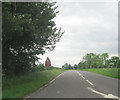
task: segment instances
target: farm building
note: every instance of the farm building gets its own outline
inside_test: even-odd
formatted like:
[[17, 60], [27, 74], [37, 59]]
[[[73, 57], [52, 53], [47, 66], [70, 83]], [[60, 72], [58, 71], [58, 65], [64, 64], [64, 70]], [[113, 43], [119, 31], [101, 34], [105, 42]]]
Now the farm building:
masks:
[[46, 67], [50, 67], [51, 66], [51, 62], [49, 58], [47, 56], [46, 62], [45, 60], [45, 65]]

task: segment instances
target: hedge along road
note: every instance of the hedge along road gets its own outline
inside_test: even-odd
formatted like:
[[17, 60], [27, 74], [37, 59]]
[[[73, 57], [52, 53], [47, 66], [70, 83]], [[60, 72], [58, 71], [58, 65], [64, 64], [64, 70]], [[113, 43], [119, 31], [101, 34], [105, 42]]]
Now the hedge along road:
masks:
[[104, 76], [90, 72], [82, 71], [81, 71], [70, 70], [63, 73], [53, 80], [50, 83], [39, 89], [33, 93], [25, 97], [24, 100], [26, 99], [29, 100], [28, 98], [111, 98], [120, 99], [118, 95], [118, 79], [116, 79]]

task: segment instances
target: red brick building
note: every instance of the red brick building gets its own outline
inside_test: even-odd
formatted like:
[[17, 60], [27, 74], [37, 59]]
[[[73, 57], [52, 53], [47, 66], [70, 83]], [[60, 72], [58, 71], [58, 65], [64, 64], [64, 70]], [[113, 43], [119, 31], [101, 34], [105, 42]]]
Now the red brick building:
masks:
[[46, 62], [45, 60], [45, 65], [46, 67], [50, 67], [51, 66], [51, 62], [49, 58], [47, 56]]

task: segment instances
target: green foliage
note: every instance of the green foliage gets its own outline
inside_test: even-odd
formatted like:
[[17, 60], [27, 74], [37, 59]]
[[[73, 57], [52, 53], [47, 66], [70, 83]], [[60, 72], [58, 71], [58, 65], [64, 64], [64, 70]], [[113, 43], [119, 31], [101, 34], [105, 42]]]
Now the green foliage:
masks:
[[61, 68], [56, 67], [52, 66], [48, 67], [45, 67], [44, 64], [41, 64], [32, 68], [37, 71], [38, 70], [43, 71], [48, 70], [61, 69]]
[[87, 71], [92, 72], [103, 75], [111, 77], [120, 79], [120, 76], [118, 71], [120, 70], [119, 68], [99, 68], [101, 69], [95, 68], [91, 68], [93, 69], [81, 69], [81, 71]]
[[66, 63], [61, 67], [66, 70], [68, 69], [68, 63]]
[[120, 61], [119, 57], [114, 56], [110, 58], [112, 59], [110, 60], [113, 66], [117, 68], [120, 68]]
[[61, 67], [67, 70], [68, 69], [80, 69], [95, 68], [120, 68], [120, 61], [119, 57], [115, 56], [112, 56], [111, 59], [108, 59], [109, 56], [108, 53], [104, 53], [100, 54], [88, 53], [90, 54], [87, 54], [84, 56], [82, 61], [77, 64], [76, 63], [73, 67], [69, 67], [68, 63], [67, 63]]
[[41, 64], [35, 67], [37, 68], [34, 69], [38, 70], [43, 71], [45, 70], [45, 68], [44, 64]]
[[8, 77], [15, 75], [22, 74], [30, 71], [35, 65], [35, 61], [39, 60], [38, 59], [36, 55], [40, 54], [44, 54], [46, 50], [54, 50], [56, 42], [58, 42], [64, 32], [61, 32], [61, 28], [57, 29], [55, 22], [53, 19], [55, 18], [58, 12], [56, 9], [57, 7], [55, 2], [34, 2], [36, 3], [30, 2], [15, 2], [17, 3], [11, 2], [3, 2], [2, 5], [2, 40], [3, 38], [2, 45], [2, 50], [3, 48], [2, 57], [3, 57], [2, 61], [3, 71], [7, 78]]
[[93, 53], [88, 53], [90, 54], [86, 54], [83, 58], [83, 62], [86, 63], [86, 67], [91, 68], [100, 68], [106, 65], [106, 60], [108, 57], [108, 53], [99, 54], [97, 55]]
[[57, 67], [51, 66], [49, 67], [44, 68], [47, 70], [49, 70], [60, 69], [62, 69]]
[[88, 53], [90, 54], [86, 54], [83, 58], [83, 61], [79, 63], [77, 67], [78, 69], [83, 68], [116, 68], [114, 67], [118, 68], [120, 65], [120, 61], [119, 57], [115, 57], [117, 56], [113, 57], [115, 56], [111, 57], [111, 59], [108, 59], [109, 56], [108, 53], [99, 54], [97, 55], [92, 53]]
[[70, 69], [74, 69], [73, 68], [70, 64], [66, 63], [61, 67], [66, 70]]
[[108, 53], [104, 53], [101, 55], [103, 60], [103, 65], [106, 65], [106, 60], [109, 56]]
[[75, 63], [74, 68], [75, 69], [77, 69], [77, 65]]
[[55, 70], [45, 71], [36, 71], [25, 75], [17, 76], [13, 77], [10, 79], [3, 78], [3, 92], [2, 90], [3, 100], [5, 97], [5, 100], [8, 98], [20, 98], [37, 89], [41, 87], [47, 83], [48, 83], [58, 75], [65, 71], [66, 70], [58, 69], [53, 69]]

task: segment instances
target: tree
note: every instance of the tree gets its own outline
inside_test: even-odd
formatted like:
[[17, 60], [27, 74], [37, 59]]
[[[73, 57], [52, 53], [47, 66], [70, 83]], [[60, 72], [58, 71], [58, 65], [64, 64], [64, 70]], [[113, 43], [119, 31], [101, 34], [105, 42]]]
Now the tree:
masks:
[[120, 68], [120, 58], [117, 63], [117, 67]]
[[86, 54], [83, 58], [86, 63], [87, 67], [90, 68], [92, 67], [92, 60], [95, 54], [93, 53], [88, 53], [90, 54]]
[[119, 60], [120, 62], [119, 58], [120, 57], [114, 56], [111, 57], [111, 62], [113, 65], [113, 67], [119, 68], [120, 65]]
[[69, 63], [68, 68], [68, 69], [72, 69], [72, 67]]
[[66, 70], [70, 68], [69, 67], [68, 63], [66, 63], [65, 62], [64, 67]]
[[99, 68], [103, 67], [103, 61], [100, 54], [96, 55], [98, 54], [94, 54], [93, 58], [92, 59], [92, 67], [95, 68]]
[[103, 59], [103, 65], [106, 66], [106, 60], [109, 56], [108, 53], [104, 53], [101, 55]]
[[63, 65], [62, 64], [62, 68], [66, 70], [70, 69], [74, 69], [73, 68], [70, 64], [66, 63]]
[[62, 65], [63, 70], [64, 69], [64, 65]]
[[45, 68], [44, 64], [40, 64], [38, 67], [39, 70], [41, 71], [45, 70]]
[[[79, 68], [83, 68], [81, 67], [86, 68], [98, 68], [107, 67], [107, 58], [109, 57], [108, 53], [99, 54], [90, 53], [86, 54], [83, 58], [83, 59], [78, 65]], [[86, 67], [83, 67], [84, 66]]]
[[58, 12], [56, 9], [57, 7], [55, 2], [39, 2], [41, 3], [35, 2], [36, 3], [28, 2], [16, 2], [18, 3], [10, 2], [3, 2], [2, 5], [2, 13], [3, 11], [2, 18], [2, 40], [3, 38], [2, 45], [2, 50], [3, 48], [2, 56], [3, 58], [2, 63], [3, 69], [6, 75], [6, 76], [10, 76], [13, 74], [17, 75], [22, 73], [29, 72], [31, 68], [35, 66], [35, 61], [39, 60], [38, 59], [36, 55], [40, 54], [44, 54], [46, 50], [54, 50], [56, 42], [58, 42], [64, 32], [61, 32], [61, 28], [58, 29], [53, 19], [55, 18]]
[[120, 68], [120, 61], [119, 57], [115, 56], [111, 57], [111, 59], [106, 59], [109, 57], [108, 53], [99, 54], [89, 53], [87, 54], [84, 56], [83, 55], [83, 60], [77, 64], [74, 65], [74, 69], [78, 69], [89, 68], [102, 68], [113, 67]]
[[74, 64], [74, 69], [77, 69], [77, 64]]
[[109, 68], [113, 67], [113, 63], [112, 63], [111, 59], [107, 59], [109, 60], [106, 60], [106, 67]]

